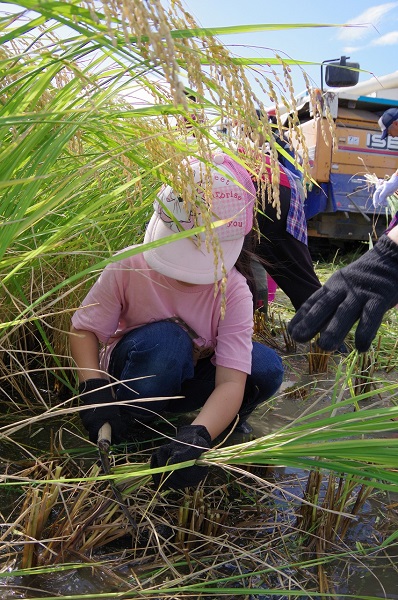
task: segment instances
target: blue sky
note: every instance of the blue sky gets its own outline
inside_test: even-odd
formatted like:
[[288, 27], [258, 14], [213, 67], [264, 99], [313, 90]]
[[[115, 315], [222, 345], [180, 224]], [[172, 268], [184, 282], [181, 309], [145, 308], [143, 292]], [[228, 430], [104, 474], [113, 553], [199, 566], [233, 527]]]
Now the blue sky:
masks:
[[[220, 36], [220, 40], [239, 56], [256, 56], [267, 57], [274, 56], [274, 50], [288, 57], [299, 60], [319, 62], [330, 59], [338, 58], [342, 55], [350, 56], [350, 62], [360, 62], [360, 68], [368, 72], [360, 74], [360, 82], [374, 76], [379, 77], [398, 70], [398, 2], [377, 3], [365, 0], [333, 0], [329, 1], [295, 0], [272, 1], [267, 0], [185, 0], [184, 5], [202, 27], [238, 25], [262, 23], [290, 23], [357, 24], [362, 26], [346, 28], [319, 29], [264, 32], [227, 36]], [[316, 86], [320, 86], [320, 66], [309, 66], [305, 68]], [[294, 91], [301, 92], [305, 85], [299, 70], [293, 68]]]

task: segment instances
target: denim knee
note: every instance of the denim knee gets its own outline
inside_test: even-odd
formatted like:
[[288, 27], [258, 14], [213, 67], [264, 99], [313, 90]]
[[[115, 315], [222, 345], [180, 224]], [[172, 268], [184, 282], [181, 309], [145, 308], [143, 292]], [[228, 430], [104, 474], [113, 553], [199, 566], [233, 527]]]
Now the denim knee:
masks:
[[259, 389], [259, 402], [262, 402], [275, 394], [282, 384], [284, 372], [282, 360], [280, 356], [272, 349], [258, 342], [253, 342], [252, 361], [252, 370], [251, 374], [247, 379]]
[[192, 340], [186, 332], [177, 324], [171, 322], [161, 321], [143, 326], [127, 333], [113, 350], [110, 363], [110, 373], [122, 382], [117, 388], [117, 398], [121, 400], [159, 396], [175, 395], [180, 393], [182, 382], [192, 377], [194, 373]]

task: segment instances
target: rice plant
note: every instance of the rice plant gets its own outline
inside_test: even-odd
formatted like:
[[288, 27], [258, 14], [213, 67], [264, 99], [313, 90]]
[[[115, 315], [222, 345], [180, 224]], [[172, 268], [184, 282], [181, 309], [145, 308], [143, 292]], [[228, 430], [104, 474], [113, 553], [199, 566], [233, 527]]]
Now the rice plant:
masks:
[[[0, 262], [1, 284], [0, 364], [2, 419], [0, 430], [1, 476], [0, 582], [3, 597], [56, 597], [90, 598], [261, 597], [335, 597], [331, 572], [339, 559], [362, 565], [362, 561], [394, 551], [396, 523], [390, 513], [384, 536], [369, 543], [369, 539], [347, 540], [349, 530], [357, 525], [364, 504], [373, 496], [395, 492], [397, 484], [397, 439], [392, 436], [395, 430], [397, 384], [387, 376], [396, 368], [396, 316], [387, 316], [374, 354], [381, 376], [353, 355], [332, 360], [329, 388], [322, 390], [318, 375], [300, 386], [306, 407], [297, 418], [267, 435], [235, 445], [232, 436], [201, 457], [200, 464], [211, 465], [208, 481], [193, 493], [154, 492], [148, 460], [152, 447], [163, 441], [164, 432], [159, 424], [151, 439], [113, 449], [110, 475], [101, 471], [98, 450], [83, 438], [79, 420], [74, 377], [66, 341], [70, 316], [100, 270], [114, 258], [118, 249], [140, 243], [158, 185], [177, 182], [181, 160], [192, 153], [205, 162], [215, 147], [231, 153], [230, 140], [215, 135], [218, 123], [239, 123], [234, 136], [243, 144], [257, 119], [255, 111], [263, 102], [254, 96], [246, 72], [253, 66], [269, 65], [256, 76], [266, 94], [295, 108], [289, 63], [275, 56], [242, 60], [230, 54], [218, 38], [229, 29], [201, 30], [180, 3], [126, 1], [105, 2], [24, 2], [11, 3], [15, 12], [1, 15], [0, 168]], [[286, 336], [283, 317], [279, 313], [272, 322], [266, 342], [273, 338], [287, 363], [298, 350]], [[294, 117], [286, 126], [299, 132]], [[277, 64], [282, 67], [282, 80], [276, 74]], [[264, 407], [263, 419], [274, 409]], [[260, 323], [258, 335], [264, 335], [264, 323]], [[116, 486], [124, 506], [114, 495]], [[136, 532], [125, 510], [138, 526]]]

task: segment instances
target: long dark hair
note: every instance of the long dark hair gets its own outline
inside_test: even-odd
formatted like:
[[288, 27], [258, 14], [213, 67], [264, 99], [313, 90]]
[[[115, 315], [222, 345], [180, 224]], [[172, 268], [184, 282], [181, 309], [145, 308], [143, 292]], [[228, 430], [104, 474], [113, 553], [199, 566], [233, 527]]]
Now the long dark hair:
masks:
[[253, 297], [253, 311], [257, 307], [258, 297], [258, 291], [252, 267], [252, 260], [257, 257], [255, 253], [256, 239], [256, 234], [253, 228], [245, 237], [243, 246], [239, 256], [235, 264], [236, 269], [244, 276], [246, 280]]

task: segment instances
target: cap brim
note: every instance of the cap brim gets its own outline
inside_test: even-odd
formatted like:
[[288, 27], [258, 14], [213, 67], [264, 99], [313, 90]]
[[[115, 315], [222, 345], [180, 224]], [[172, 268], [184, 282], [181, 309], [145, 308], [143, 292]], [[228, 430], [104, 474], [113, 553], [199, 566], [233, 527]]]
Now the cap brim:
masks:
[[[224, 272], [229, 272], [235, 264], [242, 249], [244, 238], [221, 242], [222, 257], [218, 251], [215, 255], [211, 247], [209, 252], [206, 248], [206, 243], [202, 241], [199, 248], [195, 243], [193, 238], [184, 238], [167, 243], [159, 247], [144, 251], [145, 260], [151, 268], [168, 277], [188, 283], [197, 284], [209, 284], [221, 279]], [[167, 238], [173, 233], [156, 212], [154, 213], [146, 229], [144, 244]]]
[[388, 128], [387, 128], [385, 129], [384, 129], [380, 136], [383, 141], [388, 135]]

